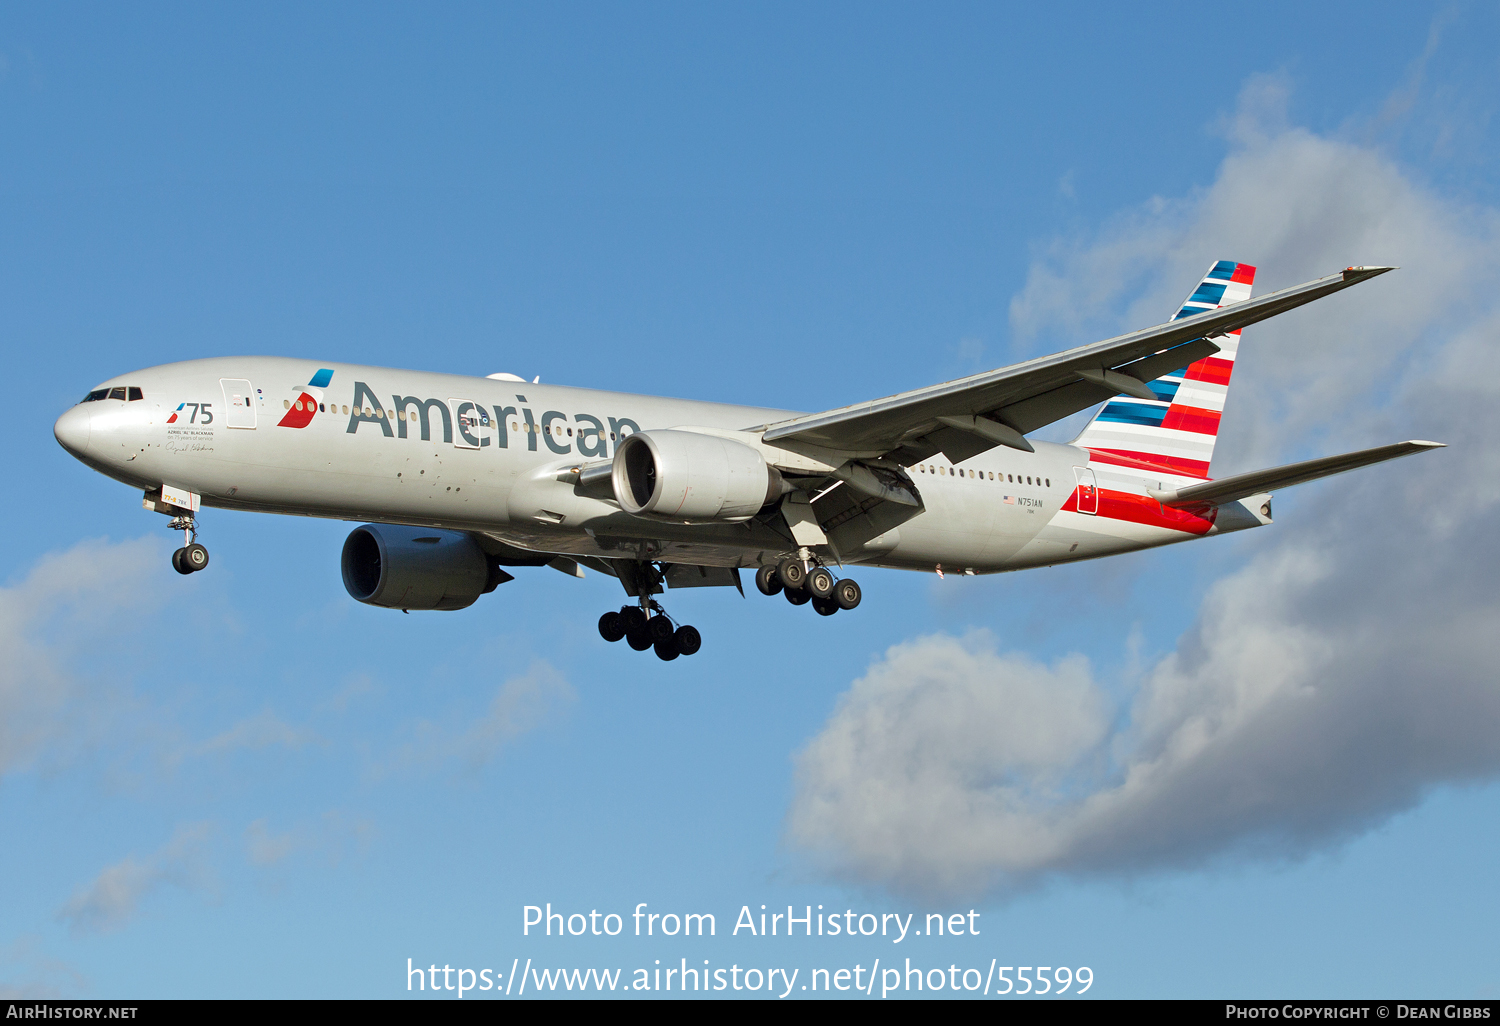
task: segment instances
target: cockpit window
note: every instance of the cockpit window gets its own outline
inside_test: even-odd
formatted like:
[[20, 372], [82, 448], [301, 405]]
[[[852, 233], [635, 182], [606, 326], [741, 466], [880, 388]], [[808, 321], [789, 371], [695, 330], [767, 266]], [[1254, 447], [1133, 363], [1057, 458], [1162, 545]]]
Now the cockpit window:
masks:
[[126, 400], [126, 388], [123, 386], [115, 387], [110, 390], [108, 398], [122, 400]]
[[128, 387], [128, 401], [136, 401], [143, 400], [143, 393], [141, 388], [137, 387]]
[[87, 402], [99, 401], [107, 398], [109, 393], [109, 389], [98, 389], [89, 392], [82, 401]]

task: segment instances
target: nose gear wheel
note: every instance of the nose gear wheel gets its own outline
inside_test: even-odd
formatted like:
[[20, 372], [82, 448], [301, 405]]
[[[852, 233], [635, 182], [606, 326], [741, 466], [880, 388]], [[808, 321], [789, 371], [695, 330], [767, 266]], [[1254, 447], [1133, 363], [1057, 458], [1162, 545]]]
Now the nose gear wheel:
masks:
[[181, 530], [184, 535], [184, 545], [173, 552], [171, 559], [172, 566], [179, 574], [186, 575], [199, 571], [207, 567], [210, 558], [207, 548], [196, 541], [196, 523], [192, 513], [174, 516], [168, 525], [169, 530]]

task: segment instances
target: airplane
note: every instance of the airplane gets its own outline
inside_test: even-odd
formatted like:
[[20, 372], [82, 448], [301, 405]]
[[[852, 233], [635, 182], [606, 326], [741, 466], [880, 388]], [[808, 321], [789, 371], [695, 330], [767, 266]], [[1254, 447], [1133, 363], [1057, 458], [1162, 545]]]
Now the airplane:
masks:
[[[1438, 447], [1442, 443], [1414, 440], [1213, 480], [1208, 473], [1242, 329], [1395, 269], [1363, 265], [1253, 299], [1254, 266], [1218, 260], [1166, 323], [1056, 354], [843, 408], [810, 413], [546, 385], [503, 372], [484, 378], [275, 357], [216, 357], [163, 365], [105, 380], [56, 421], [55, 437], [85, 465], [143, 492], [143, 503], [184, 535], [171, 563], [182, 575], [204, 570], [210, 554], [197, 539], [197, 515], [207, 507], [363, 521], [344, 541], [342, 581], [354, 600], [401, 611], [462, 609], [515, 577], [506, 568], [546, 566], [582, 578], [585, 567], [616, 578], [632, 602], [600, 616], [600, 636], [669, 661], [699, 651], [701, 634], [668, 616], [658, 599], [670, 588], [743, 587], [740, 570], [752, 572], [757, 590], [829, 616], [861, 605], [862, 590], [843, 570], [854, 565], [977, 576], [1085, 560], [1270, 524], [1274, 490]], [[1098, 412], [1069, 444], [1028, 440], [1030, 432], [1101, 403]]]

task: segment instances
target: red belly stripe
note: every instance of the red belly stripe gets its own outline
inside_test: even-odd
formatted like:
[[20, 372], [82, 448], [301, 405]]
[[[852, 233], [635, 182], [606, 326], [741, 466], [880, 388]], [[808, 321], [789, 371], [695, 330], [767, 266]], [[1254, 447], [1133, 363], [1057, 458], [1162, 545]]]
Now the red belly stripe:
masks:
[[[1165, 507], [1147, 496], [1100, 488], [1098, 516], [1197, 535], [1206, 534], [1213, 526], [1217, 511], [1214, 506], [1198, 512]], [[1059, 511], [1078, 512], [1077, 505], [1078, 490], [1076, 489]]]

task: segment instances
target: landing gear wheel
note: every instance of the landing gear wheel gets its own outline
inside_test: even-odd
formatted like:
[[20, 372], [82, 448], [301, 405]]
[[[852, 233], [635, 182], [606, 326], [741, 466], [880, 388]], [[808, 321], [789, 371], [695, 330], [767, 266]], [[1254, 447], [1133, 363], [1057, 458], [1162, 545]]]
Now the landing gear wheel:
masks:
[[171, 559], [171, 564], [174, 570], [183, 575], [187, 575], [193, 573], [192, 569], [184, 565], [182, 558], [185, 552], [185, 548], [179, 548], [173, 552]]
[[840, 607], [837, 601], [832, 598], [813, 598], [811, 601], [812, 606], [819, 615], [826, 616], [830, 616], [839, 611]]
[[676, 643], [674, 636], [670, 635], [654, 642], [655, 654], [663, 661], [670, 661], [676, 659], [681, 653]]
[[773, 596], [782, 590], [784, 586], [779, 578], [779, 572], [777, 567], [772, 565], [761, 566], [755, 573], [755, 582], [757, 589], [766, 596]]
[[787, 588], [784, 592], [787, 601], [795, 606], [799, 606], [805, 604], [811, 600], [812, 596], [805, 590], [801, 588]]
[[599, 618], [598, 629], [601, 636], [607, 642], [617, 642], [625, 637], [626, 631], [622, 616], [618, 611], [607, 611]]
[[675, 629], [670, 619], [664, 615], [652, 616], [648, 623], [647, 628], [653, 642], [661, 642], [669, 639], [673, 636]]
[[836, 582], [832, 573], [822, 566], [814, 568], [807, 576], [805, 588], [814, 599], [829, 599], [833, 594]]
[[628, 630], [625, 636], [626, 643], [634, 650], [644, 651], [652, 647], [654, 642], [649, 631], [643, 628], [638, 630]]
[[851, 610], [859, 606], [862, 596], [861, 589], [857, 583], [851, 579], [844, 579], [839, 581], [834, 592], [834, 597], [841, 609]]
[[800, 560], [789, 558], [780, 562], [777, 568], [777, 575], [783, 587], [789, 591], [802, 589], [807, 576], [806, 569]]
[[678, 651], [683, 655], [688, 656], [694, 655], [700, 650], [702, 642], [701, 636], [697, 628], [687, 625], [678, 628], [674, 635], [674, 642]]
[[627, 635], [633, 631], [644, 631], [648, 622], [645, 612], [639, 606], [626, 606], [621, 609], [620, 614]]
[[209, 554], [207, 548], [195, 542], [185, 547], [182, 551], [181, 563], [188, 568], [188, 572], [196, 572], [206, 568], [209, 562]]

